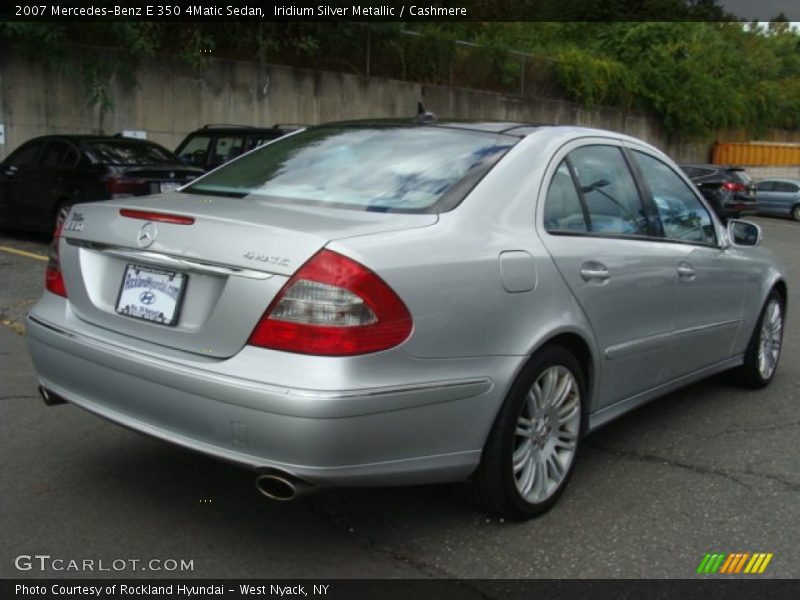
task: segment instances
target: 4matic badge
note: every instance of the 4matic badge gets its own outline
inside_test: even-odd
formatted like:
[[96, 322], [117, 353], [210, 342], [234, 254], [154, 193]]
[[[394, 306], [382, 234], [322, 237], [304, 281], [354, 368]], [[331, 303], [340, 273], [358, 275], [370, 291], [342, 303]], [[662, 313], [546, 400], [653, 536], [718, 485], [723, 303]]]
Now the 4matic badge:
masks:
[[246, 259], [276, 266], [285, 267], [289, 266], [290, 260], [286, 258], [264, 254], [256, 251], [248, 251], [242, 256]]

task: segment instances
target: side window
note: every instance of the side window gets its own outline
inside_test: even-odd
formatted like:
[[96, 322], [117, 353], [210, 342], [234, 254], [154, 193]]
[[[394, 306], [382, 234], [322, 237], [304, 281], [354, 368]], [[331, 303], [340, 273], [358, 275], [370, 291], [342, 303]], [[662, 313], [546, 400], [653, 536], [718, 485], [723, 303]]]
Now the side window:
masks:
[[545, 229], [549, 232], [563, 232], [588, 231], [579, 196], [566, 162], [562, 161], [553, 177], [545, 200], [544, 213], [544, 219]]
[[13, 166], [19, 168], [33, 166], [36, 162], [44, 142], [35, 142], [33, 143], [25, 144], [10, 155], [6, 161], [6, 166]]
[[792, 184], [785, 182], [774, 182], [774, 191], [778, 192], [787, 193], [793, 193], [798, 191], [796, 186]]
[[243, 152], [244, 144], [244, 135], [236, 135], [234, 136], [222, 136], [218, 137], [212, 155], [209, 165], [212, 169], [234, 158]]
[[613, 146], [598, 146], [580, 147], [569, 154], [569, 158], [577, 177], [580, 190], [585, 200], [589, 216], [589, 227], [592, 232], [645, 236], [649, 234], [647, 217], [634, 180], [620, 149]]
[[71, 168], [77, 162], [78, 154], [70, 145], [65, 142], [59, 141], [54, 141], [49, 143], [40, 162], [43, 167], [61, 169]]
[[246, 150], [248, 151], [260, 146], [267, 142], [271, 141], [281, 136], [277, 134], [275, 135], [264, 135], [252, 136], [248, 137], [247, 141]]
[[198, 135], [190, 138], [178, 155], [181, 162], [188, 164], [205, 168], [206, 164], [206, 160], [211, 140], [211, 136]]
[[765, 192], [774, 191], [775, 183], [771, 181], [764, 181], [757, 183], [756, 187], [757, 191]]
[[677, 240], [712, 244], [716, 242], [713, 223], [708, 211], [686, 183], [667, 165], [658, 159], [638, 151], [632, 151], [634, 157], [651, 192], [667, 238]]

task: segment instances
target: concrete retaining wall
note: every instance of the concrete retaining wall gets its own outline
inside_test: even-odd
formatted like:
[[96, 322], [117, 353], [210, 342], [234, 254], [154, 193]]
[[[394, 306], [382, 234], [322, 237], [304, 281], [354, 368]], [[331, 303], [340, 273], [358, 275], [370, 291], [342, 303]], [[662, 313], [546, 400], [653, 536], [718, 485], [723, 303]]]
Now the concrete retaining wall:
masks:
[[314, 124], [332, 120], [413, 116], [418, 99], [442, 117], [471, 118], [585, 125], [629, 133], [661, 148], [680, 162], [708, 162], [710, 142], [670, 143], [651, 116], [612, 108], [585, 109], [571, 102], [548, 99], [525, 99], [494, 93], [409, 82], [238, 61], [212, 59], [202, 69], [192, 69], [168, 56], [137, 66], [134, 85], [114, 80], [111, 91], [114, 110], [104, 112], [88, 106], [77, 63], [56, 72], [20, 56], [12, 50], [0, 54], [0, 123], [5, 123], [6, 143], [0, 147], [0, 160], [25, 140], [38, 135], [58, 133], [114, 133], [124, 130], [145, 130], [148, 138], [173, 150], [187, 133], [207, 123], [227, 123], [271, 126], [275, 123]]

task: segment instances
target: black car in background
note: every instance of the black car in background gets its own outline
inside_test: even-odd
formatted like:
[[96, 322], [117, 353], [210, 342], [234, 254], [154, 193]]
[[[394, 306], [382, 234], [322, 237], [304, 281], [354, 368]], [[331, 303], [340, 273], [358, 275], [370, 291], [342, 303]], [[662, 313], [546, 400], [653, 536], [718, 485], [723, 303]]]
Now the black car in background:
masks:
[[757, 209], [755, 184], [743, 168], [735, 166], [726, 166], [707, 164], [697, 165], [680, 165], [681, 168], [705, 196], [719, 216], [725, 221], [729, 218], [737, 218], [745, 214], [755, 214]]
[[272, 127], [266, 128], [241, 125], [214, 125], [208, 124], [186, 136], [176, 149], [175, 153], [183, 163], [201, 168], [207, 171], [215, 168], [236, 157], [265, 143], [283, 136], [302, 127], [298, 125], [281, 125], [277, 124]]
[[170, 191], [203, 174], [202, 170], [182, 164], [176, 156], [161, 146], [150, 141], [112, 136], [64, 135], [39, 137], [30, 140], [12, 152], [0, 166], [0, 226], [30, 231], [53, 232], [59, 214], [74, 204]]

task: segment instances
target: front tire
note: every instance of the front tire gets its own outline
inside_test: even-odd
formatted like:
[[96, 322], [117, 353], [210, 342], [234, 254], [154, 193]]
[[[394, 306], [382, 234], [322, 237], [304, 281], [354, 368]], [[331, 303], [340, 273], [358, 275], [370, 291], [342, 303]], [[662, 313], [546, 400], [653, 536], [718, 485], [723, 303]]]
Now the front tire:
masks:
[[780, 294], [773, 290], [766, 299], [747, 348], [745, 355], [745, 361], [742, 366], [733, 371], [734, 382], [743, 386], [757, 389], [767, 386], [774, 376], [779, 360], [783, 334], [784, 318], [784, 303]]
[[791, 213], [792, 218], [797, 221], [800, 221], [800, 204], [799, 204], [795, 206], [794, 206]]
[[584, 404], [586, 396], [586, 386], [582, 368], [573, 354], [561, 346], [552, 345], [544, 348], [535, 354], [521, 372], [511, 389], [496, 419], [486, 444], [481, 461], [472, 483], [476, 498], [486, 512], [499, 517], [522, 520], [542, 514], [554, 505], [566, 487], [571, 476], [584, 427]]

